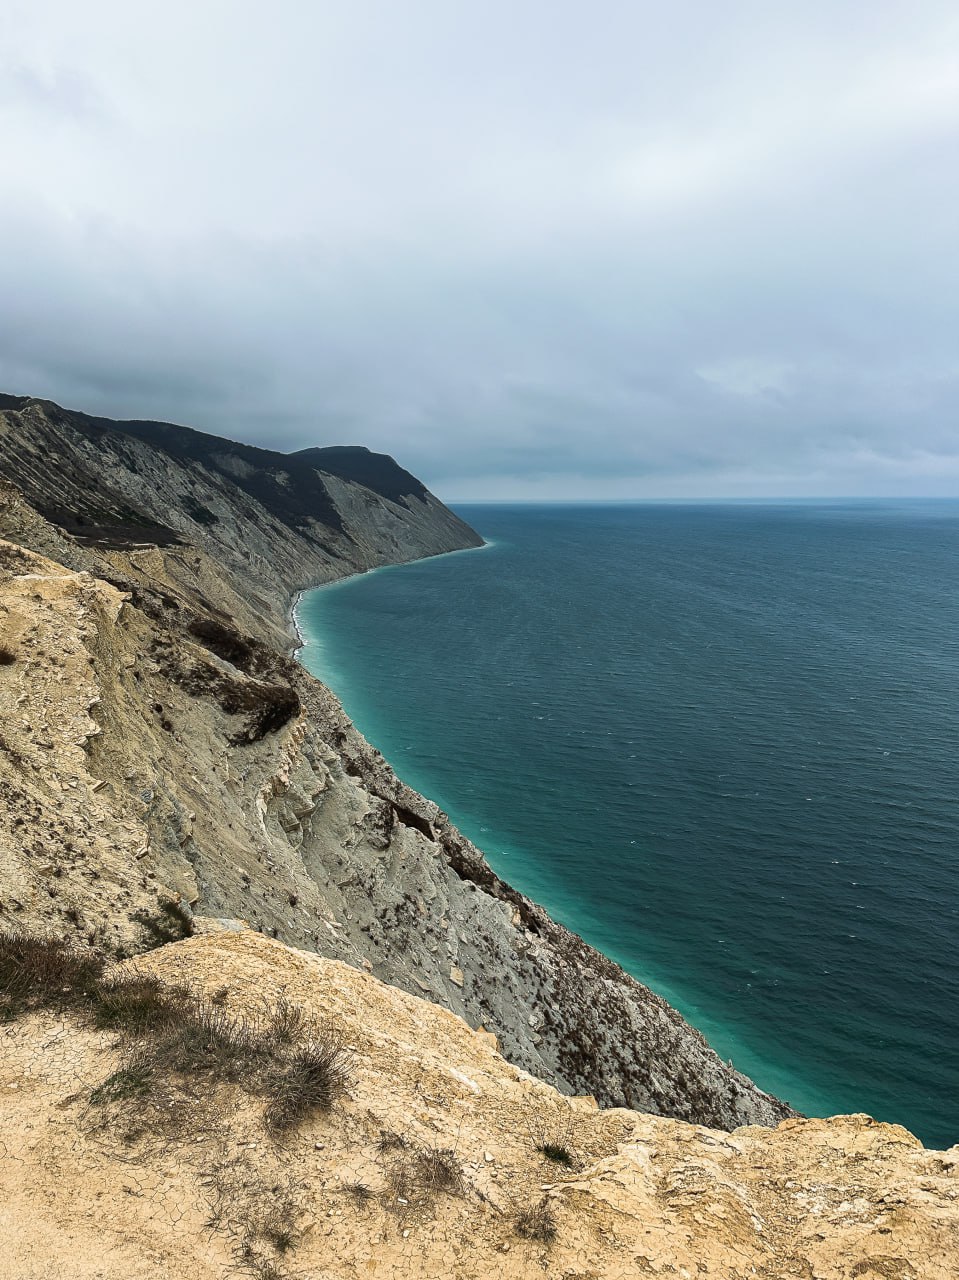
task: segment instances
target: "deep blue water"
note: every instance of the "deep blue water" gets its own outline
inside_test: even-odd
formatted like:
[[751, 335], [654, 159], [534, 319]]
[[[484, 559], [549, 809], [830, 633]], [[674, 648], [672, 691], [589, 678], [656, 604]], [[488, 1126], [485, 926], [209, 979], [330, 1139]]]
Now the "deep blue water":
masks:
[[929, 1145], [948, 1146], [959, 1138], [959, 502], [457, 508], [494, 545], [481, 550], [379, 571], [310, 594], [301, 604], [305, 664], [334, 687], [357, 724], [413, 786], [435, 799], [486, 853], [497, 871], [661, 993], [757, 1082], [814, 1115], [856, 1110], [905, 1124]]

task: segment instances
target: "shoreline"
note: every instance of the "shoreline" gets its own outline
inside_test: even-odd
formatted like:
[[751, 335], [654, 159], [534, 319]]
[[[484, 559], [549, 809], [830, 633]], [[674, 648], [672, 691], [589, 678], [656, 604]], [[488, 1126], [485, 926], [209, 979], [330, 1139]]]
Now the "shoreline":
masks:
[[303, 597], [325, 588], [340, 585], [353, 579], [375, 573], [385, 569], [401, 568], [411, 565], [454, 555], [491, 549], [497, 545], [495, 541], [484, 538], [481, 546], [462, 547], [402, 561], [391, 562], [346, 574], [309, 586], [301, 588], [294, 592], [291, 604], [287, 608], [287, 622], [295, 640], [289, 655], [299, 662], [299, 653], [307, 646], [298, 615], [298, 610]]

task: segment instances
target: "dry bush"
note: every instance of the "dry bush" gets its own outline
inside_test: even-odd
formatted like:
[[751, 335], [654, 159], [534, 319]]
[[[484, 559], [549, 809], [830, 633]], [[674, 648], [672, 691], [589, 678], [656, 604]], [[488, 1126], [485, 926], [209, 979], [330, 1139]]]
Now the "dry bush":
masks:
[[432, 1205], [439, 1194], [458, 1196], [465, 1193], [465, 1180], [462, 1165], [452, 1149], [434, 1147], [418, 1149], [406, 1146], [391, 1161], [386, 1178], [389, 1197], [397, 1204]]
[[349, 1080], [349, 1056], [340, 1037], [329, 1029], [313, 1037], [308, 1043], [293, 1049], [288, 1058], [275, 1064], [265, 1077], [264, 1090], [268, 1099], [263, 1121], [273, 1135], [287, 1132], [308, 1116], [316, 1112], [328, 1111], [337, 1097], [345, 1091]]
[[0, 666], [4, 666], [11, 665], [16, 662], [16, 656], [14, 652], [5, 646], [0, 645]]
[[550, 1244], [554, 1242], [558, 1232], [558, 1225], [555, 1213], [547, 1198], [543, 1197], [540, 1201], [517, 1214], [514, 1223], [516, 1234], [527, 1240]]
[[262, 1065], [270, 1057], [270, 1046], [262, 1025], [257, 1019], [234, 1015], [195, 997], [193, 1003], [184, 1007], [182, 1020], [168, 1024], [149, 1041], [149, 1050], [158, 1068], [170, 1072], [194, 1075], [205, 1073], [217, 1081], [240, 1081], [255, 1086]]
[[156, 911], [139, 910], [132, 913], [130, 918], [141, 926], [145, 932], [151, 949], [181, 940], [193, 935], [194, 925], [192, 913], [179, 899], [164, 899], [159, 903]]
[[271, 1010], [269, 1020], [269, 1036], [275, 1047], [294, 1044], [309, 1034], [310, 1024], [301, 1007], [294, 1004], [285, 997], [281, 997]]
[[451, 1195], [461, 1195], [464, 1189], [464, 1178], [462, 1165], [452, 1149], [431, 1147], [418, 1152], [418, 1169], [421, 1182], [430, 1195], [440, 1193]]

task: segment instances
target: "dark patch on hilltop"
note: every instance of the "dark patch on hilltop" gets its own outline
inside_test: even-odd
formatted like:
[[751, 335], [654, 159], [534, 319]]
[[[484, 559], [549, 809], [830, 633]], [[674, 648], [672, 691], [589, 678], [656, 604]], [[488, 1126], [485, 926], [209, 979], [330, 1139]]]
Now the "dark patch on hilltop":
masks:
[[[89, 438], [101, 439], [108, 435], [132, 436], [178, 460], [196, 463], [244, 491], [284, 524], [301, 531], [315, 522], [340, 532], [345, 532], [342, 520], [320, 476], [314, 467], [291, 455], [240, 443], [173, 424], [151, 421], [118, 421], [70, 412], [68, 416], [73, 424]], [[199, 522], [208, 524], [216, 519], [211, 513], [200, 513]]]
[[359, 483], [393, 501], [406, 503], [406, 498], [411, 497], [425, 500], [429, 493], [426, 487], [409, 472], [398, 465], [391, 456], [374, 453], [362, 446], [331, 446], [322, 448], [308, 448], [290, 456], [307, 462], [318, 469], [347, 480]]
[[[354, 540], [326, 484], [332, 475], [406, 508], [429, 497], [426, 487], [391, 458], [358, 446], [311, 448], [287, 455], [168, 423], [149, 420], [115, 420], [66, 409], [40, 398], [0, 394], [0, 410], [9, 424], [0, 453], [0, 474], [13, 481], [36, 511], [85, 544], [120, 548], [148, 544], [164, 546], [217, 536], [223, 512], [233, 513], [238, 490], [271, 518], [331, 553], [337, 539]], [[244, 508], [244, 519], [257, 522], [256, 509]]]

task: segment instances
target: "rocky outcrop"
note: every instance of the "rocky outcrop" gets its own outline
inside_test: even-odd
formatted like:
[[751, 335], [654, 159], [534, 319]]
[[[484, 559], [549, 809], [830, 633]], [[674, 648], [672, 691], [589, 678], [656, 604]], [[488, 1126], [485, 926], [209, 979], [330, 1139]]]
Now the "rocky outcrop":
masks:
[[287, 947], [247, 930], [216, 931], [153, 951], [134, 962], [138, 974], [187, 987], [205, 1002], [217, 1028], [263, 1026], [278, 1015], [287, 1033], [292, 1006], [344, 1054], [345, 1089], [278, 1136], [267, 1125], [274, 1082], [222, 1081], [202, 1061], [173, 1077], [145, 1072], [149, 1047], [132, 1056], [114, 1030], [100, 1030], [82, 1013], [28, 1012], [0, 1029], [0, 1275], [29, 1280], [67, 1274], [74, 1280], [172, 1280], [187, 1271], [200, 1280], [225, 1280], [230, 1275], [351, 1280], [357, 1276], [519, 1280], [546, 1275], [572, 1280], [697, 1277], [731, 1280], [951, 1280], [959, 1271], [959, 1150], [927, 1152], [906, 1130], [858, 1115], [822, 1120], [787, 1119], [775, 1129], [748, 1126], [728, 1133], [622, 1109], [598, 1110], [592, 1098], [566, 1097], [503, 1059], [492, 1037], [432, 1003], [412, 997], [356, 968]]
[[[9, 656], [0, 670], [0, 926], [51, 929], [129, 956], [190, 930], [192, 916], [243, 920], [272, 937], [369, 971], [383, 981], [433, 1001], [496, 1036], [508, 1060], [571, 1094], [723, 1128], [779, 1122], [790, 1110], [722, 1061], [678, 1013], [496, 876], [481, 855], [431, 802], [408, 789], [351, 724], [333, 694], [290, 659], [287, 608], [295, 590], [319, 577], [477, 542], [477, 538], [390, 460], [336, 455], [331, 472], [316, 472], [316, 452], [303, 455], [313, 479], [268, 455], [173, 428], [120, 430], [31, 401], [0, 416], [5, 471], [18, 483], [0, 494], [0, 645]], [[284, 477], [302, 497], [318, 482], [337, 515], [307, 516], [299, 497], [285, 515], [279, 497]], [[57, 460], [45, 482], [41, 456]], [[359, 465], [362, 480], [343, 475]]]

